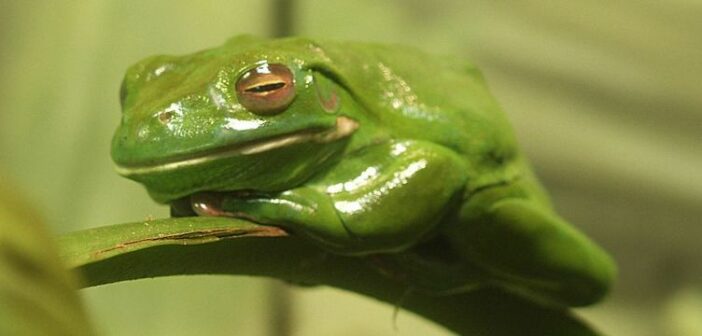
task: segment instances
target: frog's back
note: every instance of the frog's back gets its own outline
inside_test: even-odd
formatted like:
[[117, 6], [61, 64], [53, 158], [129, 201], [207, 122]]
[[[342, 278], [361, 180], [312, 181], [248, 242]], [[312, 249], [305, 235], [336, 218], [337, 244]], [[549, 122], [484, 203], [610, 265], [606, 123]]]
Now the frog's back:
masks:
[[507, 119], [490, 93], [479, 71], [469, 62], [457, 58], [432, 55], [410, 47], [361, 43], [319, 42], [329, 59], [334, 71], [338, 73], [353, 93], [377, 119], [397, 137], [430, 141], [450, 148], [462, 156], [472, 169], [495, 173], [496, 164], [505, 168], [518, 165], [517, 145]]

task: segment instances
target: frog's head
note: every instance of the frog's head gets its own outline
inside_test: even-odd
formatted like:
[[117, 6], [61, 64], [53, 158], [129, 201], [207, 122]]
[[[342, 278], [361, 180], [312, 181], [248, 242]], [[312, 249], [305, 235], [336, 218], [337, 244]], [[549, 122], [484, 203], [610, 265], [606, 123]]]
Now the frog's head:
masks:
[[306, 180], [343, 150], [347, 141], [359, 125], [340, 106], [337, 91], [342, 87], [333, 80], [333, 70], [324, 66], [327, 61], [323, 52], [312, 41], [302, 39], [262, 40], [250, 37], [238, 37], [220, 47], [184, 56], [155, 56], [135, 64], [128, 70], [121, 89], [122, 121], [113, 139], [112, 155], [120, 174], [144, 184], [154, 199], [165, 203], [202, 190], [219, 191], [246, 190], [271, 191], [287, 189]]

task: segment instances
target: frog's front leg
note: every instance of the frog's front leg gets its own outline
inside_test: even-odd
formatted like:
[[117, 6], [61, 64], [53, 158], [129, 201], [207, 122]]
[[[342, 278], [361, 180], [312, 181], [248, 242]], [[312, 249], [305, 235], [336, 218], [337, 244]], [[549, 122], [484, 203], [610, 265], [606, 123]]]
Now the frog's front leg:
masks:
[[272, 197], [228, 198], [221, 200], [221, 210], [233, 216], [245, 217], [262, 223], [280, 226], [300, 235], [313, 239], [328, 249], [342, 254], [364, 254], [378, 252], [393, 252], [407, 248], [431, 233], [442, 217], [452, 205], [456, 205], [464, 184], [464, 170], [460, 159], [452, 152], [442, 147], [429, 143], [414, 141], [398, 141], [372, 146], [351, 154], [331, 169], [303, 186], [280, 193]]

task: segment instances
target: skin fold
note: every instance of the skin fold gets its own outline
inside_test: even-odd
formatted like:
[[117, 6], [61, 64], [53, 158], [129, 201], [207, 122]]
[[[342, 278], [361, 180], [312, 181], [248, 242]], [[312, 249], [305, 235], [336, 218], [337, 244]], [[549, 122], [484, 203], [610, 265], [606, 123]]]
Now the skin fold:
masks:
[[231, 39], [222, 46], [183, 56], [152, 56], [132, 66], [126, 74], [121, 91], [122, 121], [114, 136], [112, 154], [119, 173], [144, 185], [157, 202], [171, 204], [173, 215], [232, 216], [280, 227], [293, 234], [302, 236], [336, 254], [368, 256], [380, 271], [416, 289], [445, 294], [469, 290], [478, 286], [498, 286], [548, 305], [577, 306], [593, 303], [605, 295], [615, 276], [615, 265], [604, 251], [557, 215], [520, 152], [506, 117], [490, 94], [478, 70], [465, 60], [431, 55], [403, 46], [327, 41], [293, 38], [271, 40], [242, 36]]

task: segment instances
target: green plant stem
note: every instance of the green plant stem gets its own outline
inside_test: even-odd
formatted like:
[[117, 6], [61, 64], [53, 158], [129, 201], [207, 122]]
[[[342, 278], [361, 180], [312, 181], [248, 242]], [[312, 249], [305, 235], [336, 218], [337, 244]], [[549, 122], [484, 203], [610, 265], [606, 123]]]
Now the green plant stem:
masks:
[[83, 275], [86, 287], [142, 278], [186, 274], [234, 274], [272, 277], [296, 283], [332, 286], [371, 297], [413, 312], [435, 322], [460, 335], [595, 335], [597, 334], [567, 311], [546, 308], [496, 289], [484, 289], [453, 296], [434, 296], [408, 291], [406, 286], [381, 274], [369, 262], [367, 258], [339, 256], [326, 252], [295, 236], [280, 236], [283, 232], [274, 228], [258, 225], [242, 220], [222, 218], [176, 218], [118, 225], [81, 231], [61, 237], [60, 242], [65, 260]]

